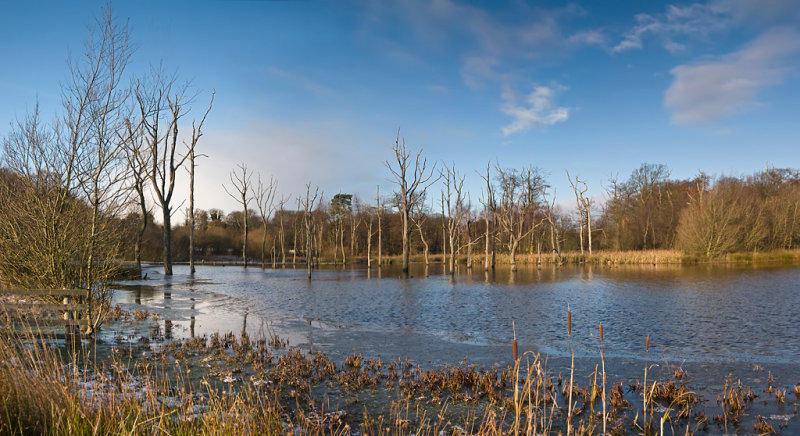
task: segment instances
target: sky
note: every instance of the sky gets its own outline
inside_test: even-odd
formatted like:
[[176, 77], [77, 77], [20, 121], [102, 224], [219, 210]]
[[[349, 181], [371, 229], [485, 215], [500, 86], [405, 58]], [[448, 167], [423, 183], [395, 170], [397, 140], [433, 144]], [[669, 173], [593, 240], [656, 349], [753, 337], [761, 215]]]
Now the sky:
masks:
[[[319, 186], [328, 200], [336, 193], [351, 193], [370, 203], [379, 184], [382, 194], [394, 189], [387, 166], [398, 130], [410, 151], [422, 150], [430, 165], [455, 167], [466, 178], [465, 187], [476, 208], [483, 184], [479, 174], [490, 161], [506, 168], [538, 167], [544, 173], [562, 205], [575, 201], [564, 170], [587, 181], [590, 193], [600, 205], [611, 176], [624, 181], [642, 162], [667, 164], [674, 179], [690, 179], [701, 170], [712, 175], [747, 175], [769, 166], [800, 168], [800, 5], [794, 0], [718, 0], [674, 3], [641, 0], [565, 2], [419, 0], [369, 1], [231, 1], [109, 2], [115, 16], [128, 24], [135, 51], [127, 72], [140, 75], [158, 63], [191, 82], [198, 95], [190, 117], [201, 117], [213, 91], [216, 97], [197, 151], [207, 155], [199, 161], [195, 207], [232, 211], [238, 204], [222, 190], [231, 170], [242, 162], [265, 179], [275, 176], [280, 194], [292, 204], [308, 183]], [[0, 0], [0, 137], [7, 136], [12, 120], [24, 116], [38, 102], [44, 119], [58, 116], [61, 84], [68, 78], [67, 57], [79, 55], [93, 22], [107, 2], [25, 2]], [[180, 179], [176, 197], [186, 198], [188, 179]]]

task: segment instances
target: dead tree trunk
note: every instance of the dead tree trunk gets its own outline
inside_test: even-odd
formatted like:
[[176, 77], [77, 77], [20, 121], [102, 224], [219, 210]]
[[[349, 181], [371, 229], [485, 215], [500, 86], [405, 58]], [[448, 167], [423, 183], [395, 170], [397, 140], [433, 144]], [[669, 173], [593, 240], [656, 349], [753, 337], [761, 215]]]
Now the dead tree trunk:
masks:
[[409, 218], [410, 212], [415, 203], [420, 197], [424, 197], [424, 193], [432, 182], [436, 164], [428, 172], [427, 165], [427, 159], [423, 159], [420, 151], [416, 154], [413, 166], [409, 160], [410, 156], [406, 149], [405, 141], [400, 139], [398, 130], [394, 148], [396, 166], [392, 166], [389, 161], [384, 162], [393, 176], [398, 189], [396, 192], [398, 200], [397, 206], [399, 210], [402, 222], [402, 270], [406, 275], [409, 271], [410, 255], [410, 235]]
[[[267, 234], [270, 217], [273, 211], [273, 205], [277, 183], [272, 176], [268, 184], [263, 183], [260, 172], [258, 175], [258, 182], [252, 200], [255, 201], [261, 220], [262, 227], [261, 258], [261, 265], [262, 269], [266, 267], [266, 260], [265, 262]], [[272, 263], [274, 268], [275, 260], [275, 244], [273, 239]]]
[[242, 216], [243, 230], [242, 260], [244, 268], [248, 267], [247, 256], [248, 234], [248, 207], [250, 199], [248, 195], [252, 177], [245, 163], [237, 165], [241, 174], [237, 174], [235, 170], [230, 171], [230, 179], [232, 187], [236, 194], [232, 193], [223, 184], [223, 188], [228, 195], [240, 202], [242, 207], [243, 217]]
[[444, 178], [444, 189], [442, 195], [444, 211], [446, 212], [447, 222], [448, 241], [450, 246], [449, 273], [452, 277], [455, 272], [456, 254], [458, 250], [457, 244], [458, 234], [464, 219], [464, 201], [463, 190], [464, 176], [459, 177], [454, 168], [445, 167], [440, 176]]
[[376, 203], [377, 225], [377, 259], [378, 267], [380, 268], [382, 264], [382, 226], [381, 219], [383, 208], [379, 193], [379, 184], [377, 188]]
[[486, 183], [486, 187], [485, 198], [481, 198], [484, 206], [485, 232], [485, 250], [484, 267], [485, 271], [495, 267], [495, 257], [494, 232], [495, 228], [492, 226], [494, 219], [496, 207], [494, 192], [494, 188], [491, 182], [490, 173], [491, 164], [487, 164], [486, 176], [480, 174]]
[[212, 91], [211, 99], [209, 106], [199, 124], [192, 123], [192, 135], [190, 143], [188, 144], [189, 166], [188, 170], [190, 178], [189, 201], [189, 227], [190, 231], [189, 238], [189, 260], [190, 274], [195, 274], [194, 255], [195, 225], [194, 206], [194, 198], [196, 159], [198, 157], [205, 156], [196, 154], [196, 147], [199, 140], [202, 135], [202, 127], [208, 114], [212, 108], [215, 95]]
[[306, 186], [307, 190], [306, 194], [305, 201], [302, 201], [304, 213], [304, 217], [306, 240], [306, 255], [307, 277], [311, 278], [313, 263], [313, 242], [314, 236], [313, 231], [314, 229], [312, 212], [319, 193], [319, 189], [317, 186], [312, 196], [311, 192], [311, 183], [309, 182]]

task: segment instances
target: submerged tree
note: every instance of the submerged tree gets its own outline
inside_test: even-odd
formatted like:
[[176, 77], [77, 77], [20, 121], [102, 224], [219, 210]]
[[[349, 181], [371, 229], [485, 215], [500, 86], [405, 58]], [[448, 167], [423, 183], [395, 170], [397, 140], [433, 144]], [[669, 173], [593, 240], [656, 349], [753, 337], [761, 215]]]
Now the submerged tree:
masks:
[[306, 186], [306, 193], [304, 201], [298, 197], [298, 204], [302, 203], [304, 213], [303, 217], [305, 226], [306, 250], [306, 259], [307, 275], [310, 280], [313, 264], [313, 238], [314, 224], [312, 212], [319, 195], [319, 187], [316, 185], [312, 195], [311, 190], [311, 183], [309, 182]]
[[584, 195], [589, 190], [585, 180], [580, 180], [577, 175], [573, 180], [568, 171], [565, 171], [576, 198], [576, 204], [578, 212], [579, 236], [579, 242], [581, 254], [584, 254], [584, 239], [583, 235], [585, 222], [586, 224], [588, 243], [588, 251], [591, 256], [592, 252], [592, 228], [591, 211], [592, 201]]
[[[266, 268], [265, 256], [266, 244], [269, 219], [272, 214], [275, 195], [277, 188], [277, 182], [272, 176], [268, 183], [264, 183], [259, 172], [256, 188], [252, 199], [256, 204], [260, 217], [262, 226], [261, 259], [261, 267]], [[275, 260], [274, 249], [272, 257], [274, 266]]]
[[337, 250], [340, 249], [342, 257], [342, 264], [346, 264], [346, 256], [344, 246], [344, 239], [345, 229], [344, 224], [348, 217], [352, 216], [352, 194], [344, 194], [340, 193], [334, 195], [330, 203], [330, 213], [335, 225], [335, 229], [334, 258], [336, 259]]
[[[161, 68], [152, 68], [149, 74], [136, 80], [134, 86], [134, 94], [144, 134], [144, 141], [149, 153], [149, 169], [148, 174], [155, 197], [162, 211], [163, 261], [165, 275], [172, 275], [172, 257], [171, 220], [173, 212], [173, 197], [178, 169], [182, 167], [189, 155], [179, 155], [177, 148], [180, 133], [179, 128], [184, 118], [190, 111], [193, 96], [189, 95], [189, 83], [178, 84], [176, 75], [166, 76]], [[201, 122], [198, 129], [203, 126]]]
[[242, 260], [244, 268], [248, 267], [247, 256], [248, 228], [248, 206], [251, 199], [249, 192], [252, 175], [247, 168], [246, 164], [242, 163], [237, 166], [239, 171], [231, 170], [229, 177], [231, 182], [233, 193], [223, 184], [223, 188], [228, 195], [240, 202], [242, 209]]
[[208, 108], [199, 123], [192, 121], [192, 132], [190, 142], [186, 143], [188, 159], [188, 166], [187, 170], [190, 178], [189, 185], [189, 216], [190, 220], [189, 225], [189, 265], [191, 274], [195, 274], [194, 255], [195, 225], [194, 203], [195, 171], [197, 166], [196, 162], [196, 158], [204, 155], [198, 155], [196, 151], [198, 141], [203, 134], [202, 129], [204, 123], [213, 105], [215, 94], [213, 91]]
[[547, 185], [543, 177], [537, 169], [527, 168], [520, 172], [513, 169], [503, 169], [496, 165], [495, 169], [498, 175], [498, 181], [500, 185], [500, 197], [498, 202], [497, 211], [498, 220], [506, 236], [512, 272], [517, 269], [516, 254], [522, 239], [535, 230], [537, 224], [529, 218], [526, 224], [526, 217], [535, 216], [526, 212], [531, 208], [536, 207], [536, 200], [540, 197]]
[[427, 165], [427, 159], [422, 157], [422, 149], [415, 155], [414, 160], [410, 161], [411, 156], [405, 147], [405, 140], [400, 138], [398, 131], [393, 149], [395, 160], [395, 165], [386, 160], [385, 164], [392, 174], [397, 188], [395, 192], [397, 199], [397, 207], [400, 214], [402, 225], [402, 271], [408, 274], [410, 255], [410, 233], [411, 229], [409, 224], [410, 214], [412, 209], [419, 198], [424, 198], [427, 188], [439, 178], [434, 179], [435, 165], [429, 169]]
[[451, 168], [445, 167], [441, 175], [444, 181], [444, 187], [442, 194], [443, 210], [445, 214], [447, 235], [447, 241], [450, 247], [449, 268], [449, 274], [454, 276], [458, 241], [458, 234], [465, 217], [465, 210], [463, 189], [464, 179], [464, 175], [458, 175], [454, 167]]
[[486, 184], [486, 191], [482, 195], [481, 201], [484, 207], [485, 233], [485, 247], [484, 270], [489, 272], [490, 266], [493, 270], [495, 267], [496, 239], [494, 235], [496, 228], [496, 212], [497, 206], [495, 196], [494, 187], [491, 181], [491, 163], [487, 163], [486, 172], [485, 176], [480, 174]]

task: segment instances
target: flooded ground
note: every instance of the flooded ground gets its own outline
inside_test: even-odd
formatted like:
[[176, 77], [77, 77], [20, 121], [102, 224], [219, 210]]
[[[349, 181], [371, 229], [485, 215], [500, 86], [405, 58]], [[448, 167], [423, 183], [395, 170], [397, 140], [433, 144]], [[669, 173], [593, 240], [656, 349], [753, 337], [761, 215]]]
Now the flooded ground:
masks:
[[[800, 430], [793, 387], [800, 381], [800, 336], [798, 332], [800, 267], [755, 267], [736, 265], [603, 267], [590, 265], [523, 269], [514, 274], [502, 267], [494, 273], [460, 271], [453, 277], [443, 274], [442, 265], [415, 265], [408, 279], [392, 266], [370, 271], [364, 268], [322, 268], [308, 281], [304, 269], [283, 268], [199, 267], [192, 278], [186, 266], [177, 266], [173, 277], [164, 277], [158, 267], [147, 268], [147, 280], [124, 282], [113, 299], [125, 310], [144, 309], [159, 316], [159, 335], [176, 339], [221, 332], [247, 332], [252, 336], [277, 336], [289, 339], [291, 346], [318, 350], [339, 361], [356, 351], [388, 361], [407, 356], [418, 365], [432, 367], [462, 362], [504, 368], [511, 364], [512, 320], [521, 350], [531, 350], [547, 356], [549, 369], [555, 374], [569, 372], [566, 312], [571, 309], [577, 376], [584, 385], [599, 362], [598, 324], [603, 323], [606, 366], [610, 380], [631, 381], [643, 378], [645, 337], [652, 339], [649, 357], [654, 377], [671, 377], [679, 366], [688, 372], [688, 385], [701, 396], [710, 417], [719, 408], [715, 398], [722, 393], [727, 378], [739, 379], [761, 395], [749, 413], [765, 416], [789, 433]], [[785, 403], [773, 400], [770, 386], [789, 391]]]

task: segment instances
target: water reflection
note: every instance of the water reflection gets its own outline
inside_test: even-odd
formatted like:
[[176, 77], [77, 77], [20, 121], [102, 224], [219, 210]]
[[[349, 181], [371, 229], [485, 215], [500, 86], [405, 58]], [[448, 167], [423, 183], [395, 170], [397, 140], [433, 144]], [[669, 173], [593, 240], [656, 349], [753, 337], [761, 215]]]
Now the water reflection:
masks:
[[504, 346], [512, 340], [511, 322], [515, 322], [520, 346], [556, 356], [566, 356], [566, 313], [569, 306], [573, 314], [573, 340], [577, 357], [598, 354], [597, 325], [604, 323], [606, 356], [636, 359], [643, 354], [643, 339], [650, 334], [652, 345], [651, 353], [668, 360], [793, 362], [800, 353], [800, 339], [794, 334], [799, 317], [794, 309], [800, 305], [795, 285], [800, 279], [800, 267], [755, 268], [741, 265], [663, 266], [552, 266], [520, 265], [515, 273], [504, 267], [488, 271], [460, 266], [452, 277], [443, 265], [412, 264], [408, 278], [393, 264], [370, 269], [355, 267], [320, 268], [308, 282], [304, 269], [284, 268], [266, 270], [199, 266], [193, 279], [179, 266], [171, 279], [149, 270], [151, 279], [123, 283], [114, 300], [129, 309], [143, 307], [162, 316], [165, 336], [200, 335], [217, 331], [247, 331], [252, 334], [267, 324], [297, 345], [312, 341], [334, 349], [352, 341], [379, 348], [386, 335], [402, 335], [404, 349], [437, 353], [430, 343], [447, 343], [454, 347], [475, 346], [472, 352], [494, 353], [492, 346]]

